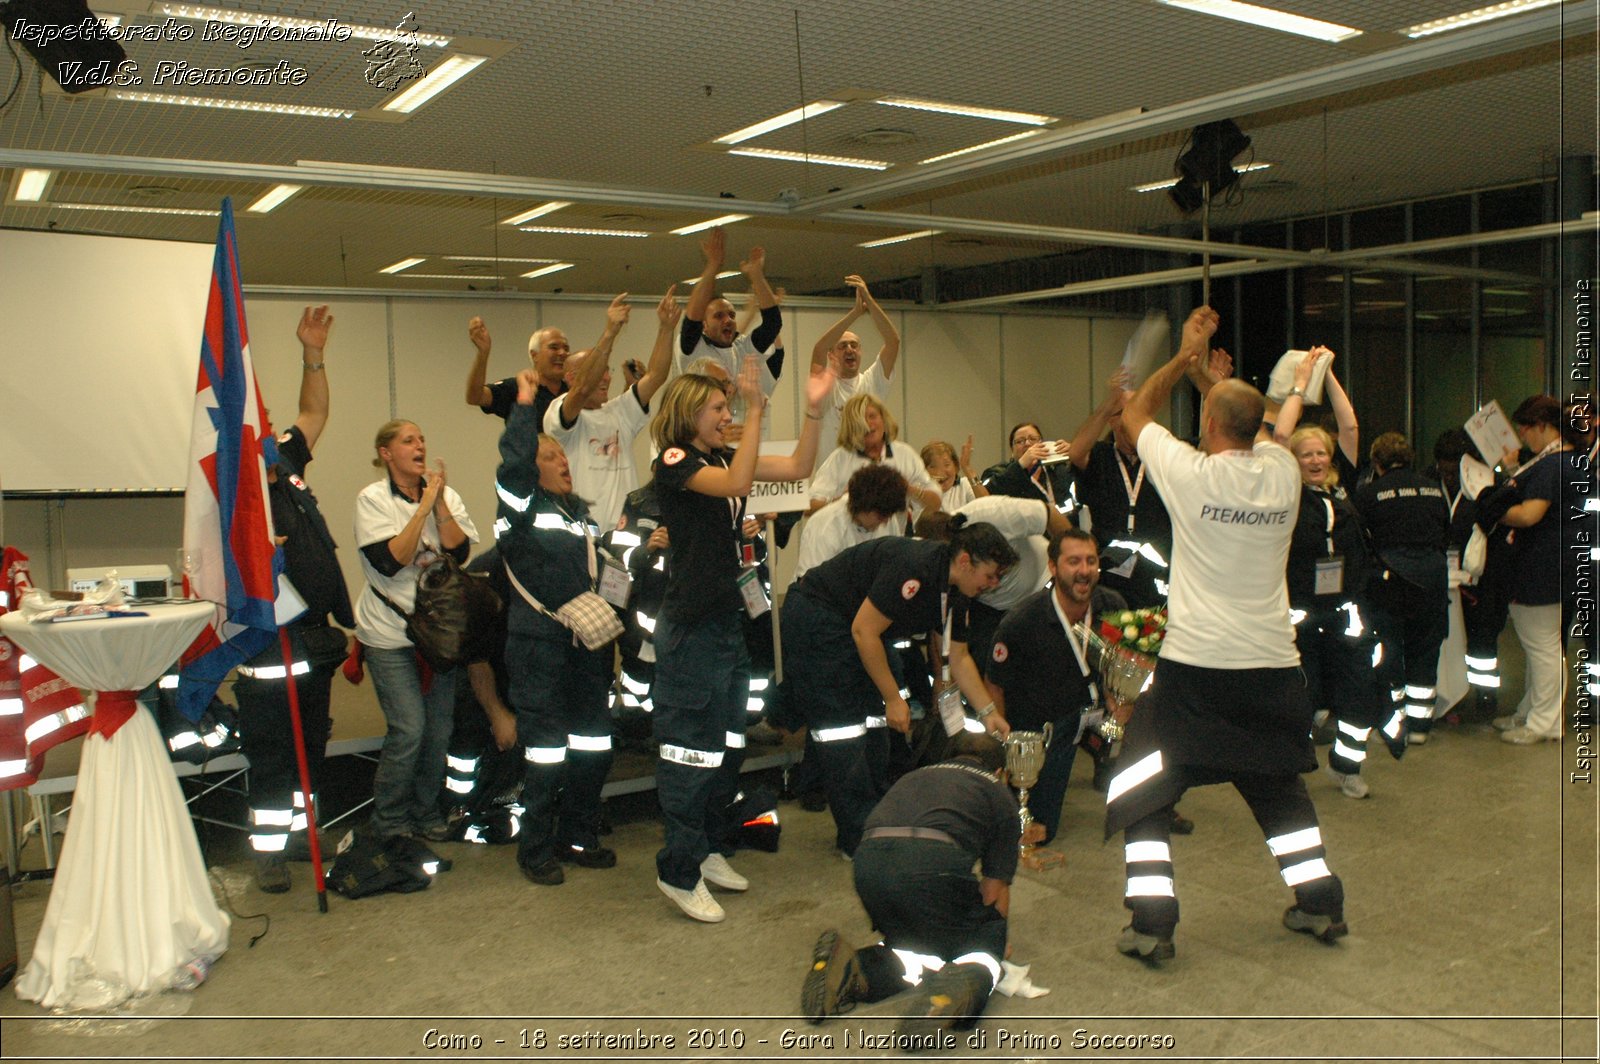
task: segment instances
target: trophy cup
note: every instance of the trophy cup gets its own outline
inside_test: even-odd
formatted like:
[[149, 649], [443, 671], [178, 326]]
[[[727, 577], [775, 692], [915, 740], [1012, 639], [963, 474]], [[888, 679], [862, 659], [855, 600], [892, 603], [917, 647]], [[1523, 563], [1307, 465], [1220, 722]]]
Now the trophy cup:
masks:
[[[1113, 646], [1081, 622], [1074, 629], [1084, 640], [1101, 678], [1103, 695], [1106, 699], [1106, 715], [1099, 727], [1100, 734], [1110, 742], [1118, 742], [1122, 737], [1125, 721], [1135, 702], [1151, 682], [1155, 665], [1155, 658], [1124, 646]], [[1119, 721], [1113, 715], [1114, 709], [1120, 709], [1123, 719]]]
[[[1042, 731], [1011, 731], [1005, 740], [1007, 772], [1012, 785], [1018, 788], [1019, 796], [1021, 829], [1024, 836], [1034, 820], [1027, 804], [1029, 789], [1037, 783], [1053, 733], [1052, 725], [1047, 722]], [[1038, 851], [1032, 844], [1020, 843], [1019, 858], [1022, 863], [1034, 869], [1041, 869], [1064, 861], [1064, 854], [1053, 851]]]

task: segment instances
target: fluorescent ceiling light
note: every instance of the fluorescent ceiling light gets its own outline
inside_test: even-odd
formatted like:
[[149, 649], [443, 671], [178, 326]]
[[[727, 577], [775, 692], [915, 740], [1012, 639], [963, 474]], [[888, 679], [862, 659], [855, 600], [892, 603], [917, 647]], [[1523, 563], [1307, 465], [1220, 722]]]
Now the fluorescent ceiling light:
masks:
[[557, 262], [528, 272], [521, 275], [524, 278], [536, 278], [570, 268], [575, 264], [568, 262]]
[[440, 63], [422, 79], [394, 97], [382, 106], [384, 110], [407, 114], [414, 112], [434, 97], [450, 87], [487, 61], [487, 56], [455, 54]]
[[503, 275], [473, 274], [444, 274], [406, 273], [403, 279], [429, 279], [452, 280], [471, 282], [483, 280], [500, 280], [504, 279]]
[[885, 162], [849, 157], [759, 148], [733, 148], [727, 154], [784, 161], [803, 162], [880, 171], [888, 169], [892, 164]]
[[929, 164], [965, 155], [1009, 143], [1033, 137], [1039, 135], [1043, 130], [1029, 130], [921, 160], [919, 164]]
[[1036, 126], [1045, 126], [1057, 121], [1053, 116], [1000, 109], [970, 106], [910, 97], [885, 97], [874, 101], [881, 105]]
[[819, 100], [791, 110], [718, 138], [713, 143], [735, 144], [828, 112], [843, 106], [843, 102], [827, 100]]
[[1157, 0], [1166, 5], [1333, 43], [1361, 35], [1361, 30], [1235, 0]]
[[13, 195], [13, 200], [37, 202], [42, 199], [45, 190], [55, 172], [48, 169], [22, 169], [18, 174]]
[[606, 237], [647, 237], [651, 235], [648, 231], [598, 228], [541, 226], [520, 226], [520, 231], [530, 233]]
[[409, 257], [377, 271], [381, 273], [395, 274], [426, 261], [426, 257]]
[[[719, 280], [737, 276], [741, 273], [737, 270], [726, 270], [715, 275], [715, 279]], [[700, 280], [700, 275], [692, 277], [686, 278], [680, 283], [687, 284], [694, 284]]]
[[442, 257], [447, 261], [474, 262], [496, 262], [530, 264], [547, 264], [556, 262], [557, 260], [546, 258], [521, 258], [498, 256], [447, 255]]
[[936, 229], [928, 229], [861, 243], [856, 246], [867, 249], [881, 247], [916, 240], [932, 236], [942, 232]]
[[503, 219], [501, 224], [510, 225], [519, 225], [523, 223], [554, 212], [572, 205], [572, 201], [550, 201], [513, 216]]
[[149, 103], [311, 117], [350, 119], [356, 112], [348, 109], [283, 104], [231, 99], [150, 93], [127, 90], [113, 90], [110, 94], [111, 98], [131, 102]]
[[1523, 297], [1529, 294], [1528, 289], [1523, 288], [1503, 287], [1485, 287], [1481, 290], [1484, 295]]
[[[1146, 183], [1130, 187], [1128, 190], [1141, 193], [1158, 191], [1174, 187], [1178, 182], [1179, 178], [1170, 178], [1165, 180]], [[1269, 169], [1273, 164], [1269, 162], [1255, 162], [1234, 168], [1237, 173], [1245, 173]]]
[[205, 209], [146, 206], [88, 204], [84, 203], [50, 203], [50, 209], [82, 210], [127, 213], [146, 213], [168, 215], [216, 217], [217, 210]]
[[728, 214], [702, 222], [671, 230], [672, 235], [688, 235], [718, 226], [731, 224], [748, 219], [750, 214]]
[[[275, 27], [294, 29], [327, 29], [331, 20], [315, 20], [197, 5], [158, 2], [151, 5], [151, 13], [189, 20], [216, 21], [227, 24], [256, 27], [265, 21]], [[337, 28], [342, 31], [347, 30], [352, 38], [369, 40], [396, 40], [412, 37], [394, 28], [359, 24], [337, 20]], [[451, 43], [452, 38], [433, 34], [417, 33], [414, 37], [419, 44], [443, 48]], [[104, 20], [110, 16], [99, 16]]]
[[1419, 38], [1525, 12], [1552, 5], [1563, 0], [1511, 0], [1411, 26], [1402, 31], [1409, 38]]
[[279, 184], [248, 206], [247, 211], [255, 213], [268, 213], [303, 190], [304, 186], [289, 184]]

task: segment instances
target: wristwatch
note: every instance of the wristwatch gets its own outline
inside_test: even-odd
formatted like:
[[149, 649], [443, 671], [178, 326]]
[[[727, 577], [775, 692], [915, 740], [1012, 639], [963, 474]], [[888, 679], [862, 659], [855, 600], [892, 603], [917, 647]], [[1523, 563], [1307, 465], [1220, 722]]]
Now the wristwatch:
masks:
[[1306, 393], [1305, 389], [1299, 386], [1295, 386], [1288, 392], [1289, 396], [1297, 396], [1304, 399]]

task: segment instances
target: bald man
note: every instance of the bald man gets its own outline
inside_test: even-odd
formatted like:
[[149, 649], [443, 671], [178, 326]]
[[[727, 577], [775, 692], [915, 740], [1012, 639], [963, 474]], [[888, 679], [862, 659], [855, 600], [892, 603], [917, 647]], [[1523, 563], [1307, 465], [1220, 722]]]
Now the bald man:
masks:
[[1153, 420], [1179, 379], [1205, 359], [1218, 315], [1204, 306], [1188, 317], [1178, 353], [1125, 402], [1121, 420], [1171, 518], [1174, 538], [1167, 633], [1153, 677], [1128, 725], [1117, 770], [1107, 789], [1106, 835], [1123, 830], [1127, 876], [1124, 904], [1133, 917], [1117, 944], [1119, 951], [1153, 965], [1176, 954], [1172, 936], [1179, 917], [1170, 847], [1170, 811], [1188, 787], [1230, 782], [1247, 802], [1296, 901], [1283, 915], [1284, 926], [1330, 943], [1345, 934], [1342, 882], [1328, 869], [1315, 811], [1300, 774], [1317, 768], [1310, 737], [1312, 713], [1290, 619], [1285, 567], [1299, 506], [1300, 474], [1295, 456], [1262, 430], [1264, 399], [1246, 382], [1204, 375], [1199, 450], [1179, 440]]
[[[844, 283], [855, 291], [855, 302], [851, 309], [819, 337], [813, 347], [812, 364], [818, 369], [832, 364], [836, 375], [834, 393], [830, 402], [824, 404], [819, 438], [828, 447], [837, 439], [841, 414], [846, 403], [856, 395], [865, 392], [884, 400], [898, 360], [900, 336], [892, 321], [871, 294], [866, 282], [858, 275], [848, 275]], [[882, 341], [878, 354], [869, 367], [862, 369], [862, 347], [860, 337], [849, 328], [860, 318], [870, 315]]]
[[[465, 399], [468, 405], [477, 406], [485, 413], [506, 420], [516, 404], [518, 389], [518, 374], [486, 384], [487, 364], [493, 342], [483, 318], [474, 316], [469, 322], [469, 337], [476, 351], [466, 386]], [[545, 327], [535, 331], [529, 338], [528, 355], [539, 383], [535, 393], [535, 412], [541, 425], [550, 403], [566, 391], [565, 368], [570, 349], [567, 337], [558, 327]]]

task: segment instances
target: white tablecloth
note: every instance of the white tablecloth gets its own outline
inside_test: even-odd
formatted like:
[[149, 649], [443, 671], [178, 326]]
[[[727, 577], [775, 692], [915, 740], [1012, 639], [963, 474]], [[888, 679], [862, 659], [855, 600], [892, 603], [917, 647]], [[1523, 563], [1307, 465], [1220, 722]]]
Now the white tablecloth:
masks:
[[[86, 738], [80, 763], [75, 802], [45, 916], [29, 963], [15, 984], [18, 996], [46, 1007], [97, 1008], [112, 1006], [128, 995], [164, 990], [179, 967], [198, 957], [215, 958], [228, 948], [229, 919], [216, 905], [183, 796], [161, 737], [150, 714], [138, 711], [109, 737], [93, 733]], [[31, 625], [15, 613], [0, 617], [0, 629], [33, 657], [70, 681], [94, 692], [139, 690], [158, 678], [216, 614], [210, 602], [143, 607], [150, 616]]]

